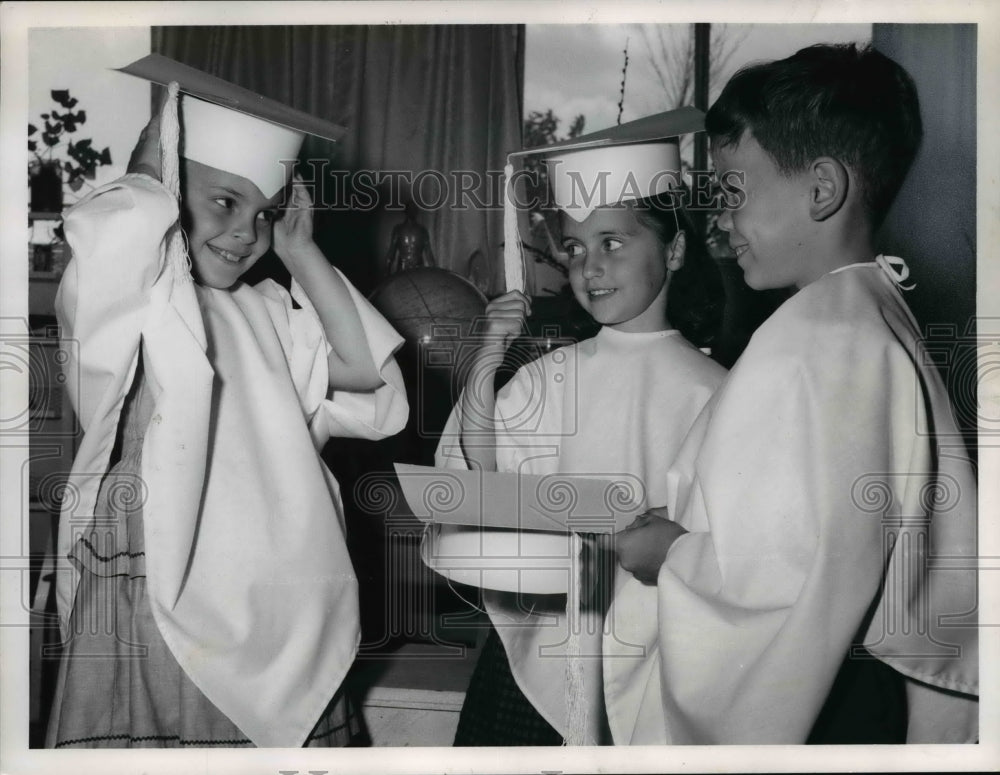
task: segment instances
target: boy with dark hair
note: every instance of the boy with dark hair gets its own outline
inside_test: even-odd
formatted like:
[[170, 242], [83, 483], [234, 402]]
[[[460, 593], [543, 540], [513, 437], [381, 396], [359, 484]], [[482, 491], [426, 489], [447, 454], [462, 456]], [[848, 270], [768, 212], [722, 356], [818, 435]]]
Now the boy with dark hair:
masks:
[[852, 170], [861, 188], [862, 198], [872, 229], [879, 227], [894, 199], [921, 144], [922, 128], [916, 87], [906, 72], [887, 57], [870, 48], [858, 49], [854, 44], [841, 46], [818, 45], [803, 49], [789, 59], [744, 68], [733, 77], [709, 114], [707, 126], [716, 148], [736, 146], [748, 130], [782, 173], [787, 175], [804, 170], [812, 160], [825, 155], [834, 156]]
[[[745, 352], [694, 426], [671, 471], [668, 502], [616, 537], [621, 567], [634, 575], [632, 597], [619, 594], [612, 633], [605, 637], [605, 692], [616, 743], [804, 743], [970, 742], [977, 738], [978, 651], [976, 632], [976, 484], [942, 381], [921, 347], [919, 330], [899, 291], [909, 272], [900, 259], [875, 254], [873, 235], [905, 178], [920, 142], [921, 125], [915, 87], [901, 67], [873, 49], [850, 46], [813, 46], [781, 61], [748, 67], [732, 78], [705, 120], [719, 177], [742, 181], [741, 207], [725, 211], [719, 220], [751, 288], [790, 288], [796, 292], [758, 329]], [[646, 645], [646, 659], [626, 659], [635, 644]], [[654, 583], [658, 621], [649, 616]]]

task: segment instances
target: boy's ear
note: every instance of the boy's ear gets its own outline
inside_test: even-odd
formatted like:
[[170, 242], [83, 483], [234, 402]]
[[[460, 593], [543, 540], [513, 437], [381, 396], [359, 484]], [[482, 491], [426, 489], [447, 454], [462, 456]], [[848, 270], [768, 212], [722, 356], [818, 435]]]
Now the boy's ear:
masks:
[[684, 231], [678, 231], [666, 249], [666, 267], [668, 271], [676, 271], [682, 268], [684, 264], [686, 251], [686, 236]]
[[830, 157], [819, 157], [812, 162], [809, 169], [811, 175], [810, 186], [810, 216], [815, 221], [823, 221], [838, 212], [844, 204], [849, 190], [850, 178], [846, 167], [837, 159]]

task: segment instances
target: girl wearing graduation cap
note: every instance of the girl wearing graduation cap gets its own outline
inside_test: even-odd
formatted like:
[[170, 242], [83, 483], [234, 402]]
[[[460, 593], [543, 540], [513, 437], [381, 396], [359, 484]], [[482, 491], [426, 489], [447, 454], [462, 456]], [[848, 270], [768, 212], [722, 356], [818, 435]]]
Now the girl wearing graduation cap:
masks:
[[[568, 473], [642, 482], [648, 508], [665, 502], [664, 476], [691, 425], [724, 376], [725, 370], [696, 348], [709, 342], [721, 314], [721, 281], [679, 205], [680, 159], [677, 135], [701, 129], [702, 113], [687, 107], [543, 149], [555, 203], [561, 211], [562, 247], [568, 255], [570, 284], [577, 301], [602, 327], [596, 337], [554, 351], [523, 367], [495, 397], [492, 380], [510, 341], [520, 333], [531, 304], [524, 294], [515, 289], [489, 303], [483, 343], [471, 364], [466, 388], [442, 435], [436, 465], [533, 474]], [[602, 689], [601, 642], [604, 607], [587, 582], [577, 582], [582, 545], [569, 534], [521, 534], [519, 538], [524, 567], [512, 560], [509, 583], [493, 570], [482, 598], [493, 626], [469, 688], [456, 735], [456, 745], [523, 745], [596, 744], [608, 741]], [[510, 537], [470, 528], [444, 527], [428, 534], [424, 555], [431, 566], [456, 580], [447, 558], [491, 555], [490, 542]], [[621, 570], [612, 585], [639, 583]], [[655, 617], [655, 592], [648, 611]]]
[[[65, 229], [73, 254], [56, 302], [64, 338], [78, 342], [79, 357], [67, 366], [71, 399], [84, 428], [60, 522], [59, 555], [70, 560], [60, 571], [57, 587], [64, 646], [47, 738], [49, 747], [284, 746], [347, 744], [359, 727], [339, 689], [359, 642], [357, 584], [346, 548], [340, 492], [318, 453], [331, 435], [380, 439], [403, 428], [407, 415], [405, 392], [393, 355], [401, 338], [326, 259], [312, 241], [311, 201], [300, 180], [293, 183], [288, 209], [278, 210], [305, 132], [336, 138], [341, 129], [154, 54], [124, 71], [171, 87], [162, 111], [142, 133], [126, 176], [92, 193], [67, 214]], [[239, 279], [272, 245], [293, 278], [290, 292], [270, 280], [251, 288]]]

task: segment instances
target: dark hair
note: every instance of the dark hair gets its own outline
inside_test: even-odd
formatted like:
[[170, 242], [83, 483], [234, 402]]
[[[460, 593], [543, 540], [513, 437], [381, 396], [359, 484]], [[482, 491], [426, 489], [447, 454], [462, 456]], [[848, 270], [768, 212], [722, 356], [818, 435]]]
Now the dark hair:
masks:
[[714, 343], [721, 326], [725, 303], [725, 293], [721, 273], [715, 261], [709, 256], [704, 237], [695, 226], [686, 210], [677, 203], [672, 194], [666, 193], [635, 202], [632, 206], [638, 221], [655, 232], [663, 245], [668, 245], [678, 231], [678, 223], [686, 238], [685, 259], [682, 268], [673, 273], [667, 298], [667, 319], [689, 341], [699, 347], [707, 347]]
[[820, 44], [802, 49], [786, 59], [745, 67], [732, 77], [706, 116], [706, 129], [713, 144], [722, 147], [737, 145], [748, 131], [784, 174], [802, 171], [814, 158], [831, 155], [850, 168], [859, 179], [864, 205], [874, 229], [882, 222], [903, 181], [920, 145], [922, 130], [917, 91], [912, 79], [900, 65], [869, 46]]

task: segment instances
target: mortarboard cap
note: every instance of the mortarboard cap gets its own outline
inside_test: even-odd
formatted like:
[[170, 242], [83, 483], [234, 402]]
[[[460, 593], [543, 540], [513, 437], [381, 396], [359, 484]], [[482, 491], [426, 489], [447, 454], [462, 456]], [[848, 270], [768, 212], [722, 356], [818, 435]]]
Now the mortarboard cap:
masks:
[[[646, 117], [580, 137], [508, 154], [507, 176], [512, 176], [511, 159], [532, 155], [544, 155], [554, 205], [578, 222], [583, 222], [595, 208], [646, 198], [664, 193], [679, 185], [681, 170], [679, 136], [704, 130], [704, 113], [693, 107], [688, 106]], [[523, 257], [520, 253], [520, 243], [516, 236], [516, 222], [508, 184], [505, 206], [505, 270], [508, 290], [523, 288]]]
[[554, 204], [579, 222], [583, 222], [594, 208], [648, 197], [663, 193], [679, 185], [681, 168], [679, 141], [681, 135], [702, 131], [704, 127], [704, 113], [693, 107], [682, 108], [646, 117], [581, 137], [511, 154], [512, 157], [543, 153], [553, 194]]
[[183, 131], [183, 156], [188, 159], [247, 178], [267, 197], [274, 196], [287, 182], [292, 166], [280, 162], [297, 159], [305, 133], [335, 141], [343, 136], [346, 128], [290, 107], [222, 79], [158, 54], [150, 54], [118, 71], [164, 85], [177, 81], [182, 96], [180, 108]]

